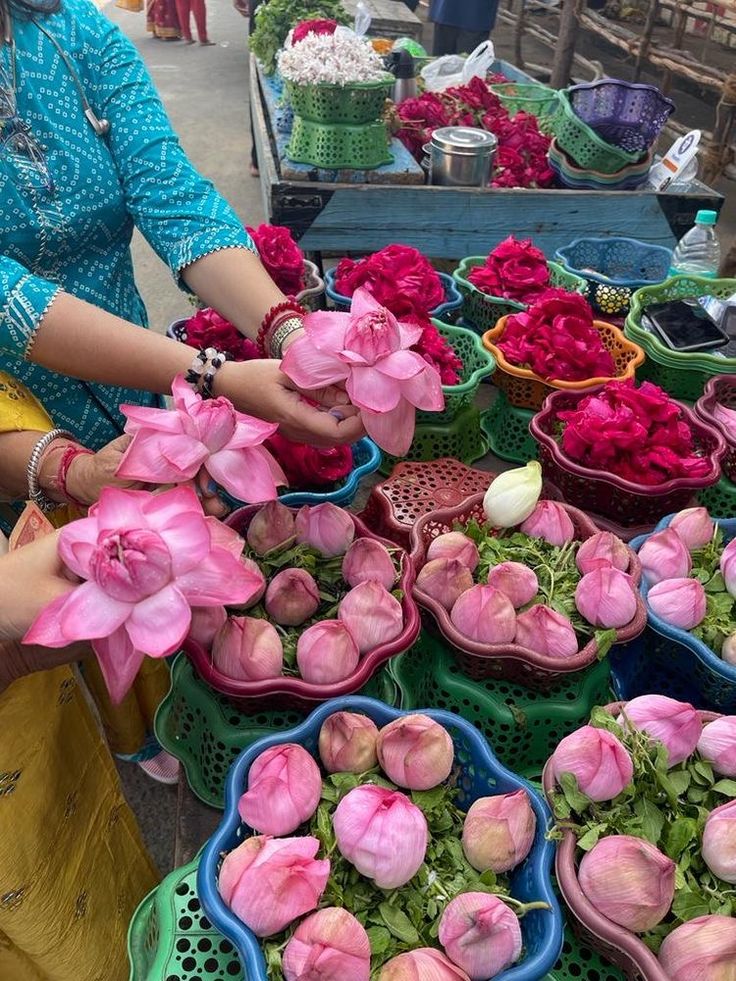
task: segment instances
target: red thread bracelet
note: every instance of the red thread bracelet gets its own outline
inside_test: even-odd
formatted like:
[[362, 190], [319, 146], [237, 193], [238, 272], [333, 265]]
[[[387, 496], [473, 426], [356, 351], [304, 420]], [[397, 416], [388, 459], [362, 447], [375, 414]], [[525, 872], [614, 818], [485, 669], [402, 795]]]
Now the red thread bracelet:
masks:
[[67, 481], [69, 468], [74, 459], [81, 455], [93, 455], [92, 451], [74, 444], [70, 444], [65, 450], [61, 458], [57, 472], [56, 479], [60, 493], [63, 495], [67, 502], [81, 508], [87, 508], [88, 506], [72, 496], [67, 489]]
[[288, 316], [306, 316], [308, 311], [294, 299], [288, 299], [271, 307], [267, 312], [263, 319], [256, 339], [256, 343], [263, 357], [269, 357], [269, 351], [267, 345], [268, 338], [274, 329], [274, 324], [279, 315], [288, 314]]

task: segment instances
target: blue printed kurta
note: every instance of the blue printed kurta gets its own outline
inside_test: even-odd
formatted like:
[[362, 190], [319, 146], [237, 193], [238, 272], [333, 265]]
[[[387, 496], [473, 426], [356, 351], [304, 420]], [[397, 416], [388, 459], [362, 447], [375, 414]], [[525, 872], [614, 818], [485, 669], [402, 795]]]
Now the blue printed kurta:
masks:
[[[146, 326], [146, 312], [134, 282], [130, 243], [135, 224], [175, 276], [196, 259], [222, 248], [254, 246], [230, 207], [192, 167], [173, 132], [149, 76], [131, 41], [87, 0], [63, 0], [59, 13], [37, 19], [71, 58], [93, 110], [112, 124], [108, 137], [100, 139], [87, 122], [73, 78], [50, 40], [29, 20], [16, 16], [17, 110], [45, 151], [45, 158], [54, 186], [49, 192], [18, 176], [17, 158], [7, 152], [0, 129], [0, 367], [21, 379], [40, 399], [57, 426], [69, 429], [88, 446], [97, 449], [119, 434], [123, 420], [116, 409], [120, 402], [152, 403], [151, 394], [92, 384], [97, 401], [81, 383], [31, 364], [25, 357], [32, 337], [59, 288], [123, 318]], [[0, 49], [0, 64], [11, 75], [10, 49]], [[77, 352], [80, 365], [85, 361], [84, 349]]]

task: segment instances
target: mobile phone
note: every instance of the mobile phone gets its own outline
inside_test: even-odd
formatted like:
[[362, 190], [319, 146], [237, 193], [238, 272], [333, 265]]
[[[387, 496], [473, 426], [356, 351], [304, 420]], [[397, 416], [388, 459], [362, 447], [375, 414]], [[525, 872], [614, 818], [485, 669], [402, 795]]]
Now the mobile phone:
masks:
[[711, 318], [701, 306], [689, 304], [683, 301], [674, 301], [667, 303], [654, 305], [646, 309], [646, 316], [653, 329], [670, 349], [682, 352], [705, 350], [721, 347], [728, 343], [729, 337]]

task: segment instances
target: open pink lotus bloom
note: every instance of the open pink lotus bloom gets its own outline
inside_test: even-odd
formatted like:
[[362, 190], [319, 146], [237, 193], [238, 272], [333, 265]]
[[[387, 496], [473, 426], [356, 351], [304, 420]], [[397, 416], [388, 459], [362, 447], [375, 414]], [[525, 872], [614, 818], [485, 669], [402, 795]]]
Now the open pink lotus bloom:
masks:
[[232, 532], [223, 537], [218, 523], [204, 517], [199, 499], [190, 487], [178, 487], [159, 494], [108, 487], [103, 489], [98, 503], [90, 508], [88, 517], [64, 526], [59, 537], [59, 554], [66, 566], [85, 582], [69, 593], [46, 606], [27, 633], [23, 641], [59, 649], [79, 640], [91, 640], [113, 701], [118, 703], [131, 685], [146, 655], [162, 658], [177, 650], [190, 630], [193, 608], [245, 603], [262, 588], [262, 581], [234, 555]]
[[301, 388], [310, 390], [344, 382], [352, 403], [359, 408], [366, 431], [382, 449], [394, 455], [404, 455], [412, 443], [416, 409], [439, 412], [445, 407], [439, 374], [419, 353], [409, 350], [423, 334], [421, 326], [400, 322], [374, 299], [366, 289], [360, 288], [354, 293], [350, 313], [318, 312], [309, 314], [304, 320], [305, 334], [290, 346], [282, 362], [282, 370]]
[[181, 483], [193, 479], [202, 467], [229, 493], [247, 503], [258, 503], [276, 498], [276, 486], [287, 482], [281, 467], [262, 443], [276, 432], [278, 426], [236, 411], [230, 401], [223, 397], [204, 401], [179, 374], [171, 386], [175, 407], [171, 410], [124, 404], [120, 407], [127, 420], [125, 431], [133, 437], [117, 470], [117, 477], [157, 484]]

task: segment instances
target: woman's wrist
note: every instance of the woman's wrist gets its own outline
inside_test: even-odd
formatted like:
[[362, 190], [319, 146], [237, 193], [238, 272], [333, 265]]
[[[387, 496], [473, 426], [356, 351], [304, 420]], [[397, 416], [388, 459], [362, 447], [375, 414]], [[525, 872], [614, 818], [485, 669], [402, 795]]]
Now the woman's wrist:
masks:
[[88, 466], [92, 453], [80, 445], [68, 440], [56, 440], [44, 456], [38, 469], [38, 481], [43, 494], [51, 501], [57, 504], [75, 504], [85, 507], [93, 503], [85, 489], [88, 482]]

